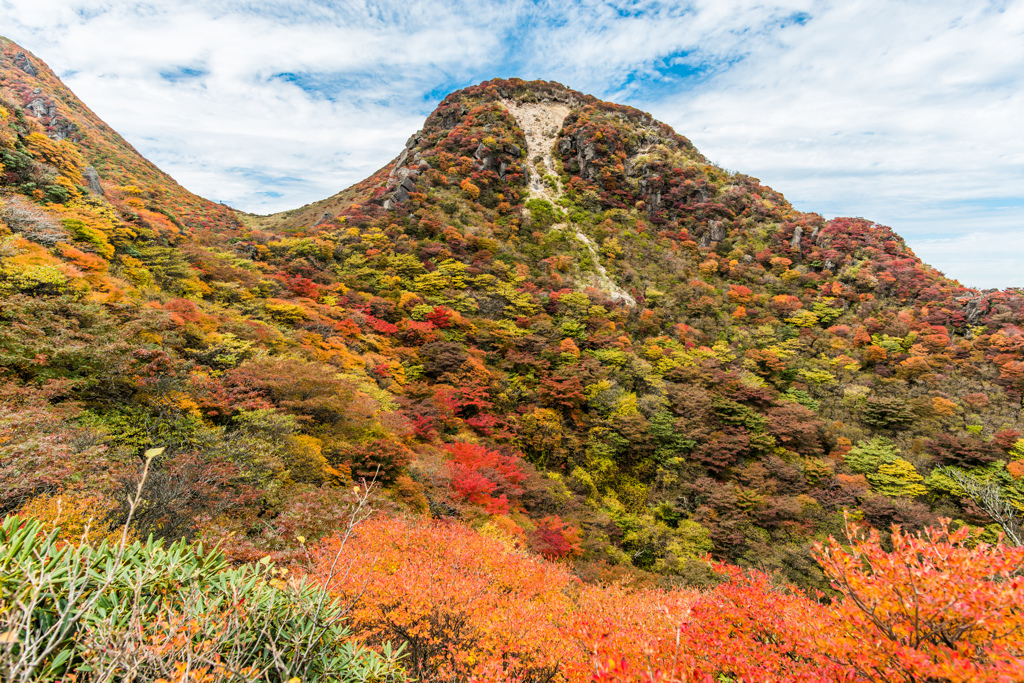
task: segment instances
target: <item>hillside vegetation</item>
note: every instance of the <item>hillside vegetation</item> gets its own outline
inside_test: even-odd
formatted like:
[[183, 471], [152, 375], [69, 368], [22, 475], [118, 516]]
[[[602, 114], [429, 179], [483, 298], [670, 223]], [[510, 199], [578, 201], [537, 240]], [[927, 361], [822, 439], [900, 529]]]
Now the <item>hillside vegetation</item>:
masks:
[[[864, 219], [803, 214], [755, 178], [717, 168], [679, 134], [644, 113], [542, 81], [496, 80], [449, 94], [384, 170], [325, 201], [272, 217], [237, 213], [186, 192], [102, 123], [39, 61], [11, 42], [0, 41], [0, 513], [33, 518], [55, 535], [46, 543], [88, 548], [127, 525], [135, 558], [150, 535], [184, 554], [196, 542], [219, 545], [209, 582], [230, 562], [299, 567], [347, 605], [347, 616], [365, 644], [402, 643], [406, 670], [421, 680], [499, 680], [522, 680], [897, 680], [993, 680], [1020, 679], [1020, 615], [1001, 607], [1021, 590], [1002, 540], [1020, 544], [1024, 497], [1022, 293], [967, 289], [923, 263], [891, 229]], [[970, 605], [991, 604], [990, 626], [913, 637], [846, 599], [826, 608], [794, 590], [773, 588], [768, 578], [831, 596], [884, 596], [898, 578], [879, 569], [888, 557], [909, 564], [941, 551], [921, 572], [937, 585], [956, 557]], [[377, 516], [343, 543], [334, 536], [352, 520], [352, 496], [370, 496]], [[848, 520], [877, 530], [849, 557], [829, 537], [846, 538]], [[873, 629], [900, 646], [866, 655], [852, 645]], [[822, 644], [799, 627], [836, 619], [837, 641]], [[539, 630], [512, 644], [516, 626], [537, 619]], [[495, 564], [458, 574], [468, 558], [492, 557]], [[451, 579], [426, 569], [434, 561], [455, 568]], [[865, 559], [884, 581], [860, 577]], [[327, 569], [345, 560], [345, 581]], [[734, 661], [722, 639], [739, 639]], [[391, 677], [387, 656], [371, 665]], [[635, 643], [631, 618], [648, 638]]]

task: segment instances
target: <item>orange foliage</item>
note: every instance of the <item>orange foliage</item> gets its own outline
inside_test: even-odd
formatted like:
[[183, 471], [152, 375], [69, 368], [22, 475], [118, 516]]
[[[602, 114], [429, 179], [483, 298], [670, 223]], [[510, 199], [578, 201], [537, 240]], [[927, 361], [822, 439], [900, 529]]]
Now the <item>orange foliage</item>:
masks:
[[119, 542], [123, 531], [120, 527], [113, 527], [106, 517], [117, 506], [114, 502], [100, 496], [71, 491], [55, 495], [45, 494], [32, 499], [19, 511], [22, 516], [36, 519], [44, 523], [44, 528], [47, 532], [57, 530], [59, 540], [75, 544], [85, 541], [94, 544], [106, 539], [111, 542]]
[[464, 526], [391, 519], [376, 519], [361, 526], [344, 546], [333, 574], [331, 570], [340, 549], [336, 538], [315, 549], [313, 573], [354, 606], [350, 616], [352, 626], [361, 637], [370, 642], [392, 641], [406, 644], [407, 665], [418, 680], [469, 680], [471, 675], [482, 681], [512, 680], [516, 677], [555, 670], [570, 648], [559, 637], [553, 616], [566, 614], [571, 606], [567, 591], [578, 583], [568, 570], [530, 556], [509, 552], [500, 540], [487, 538]]
[[857, 530], [848, 532], [852, 547], [848, 552], [835, 539], [816, 547], [817, 558], [844, 597], [831, 611], [828, 622], [813, 624], [818, 648], [827, 656], [845, 664], [865, 681], [1007, 682], [1024, 680], [1024, 615], [1019, 608], [1024, 598], [1024, 579], [1018, 571], [1024, 559], [1024, 549], [978, 543], [968, 526], [950, 532], [948, 520], [918, 535], [906, 534], [896, 525], [891, 536], [892, 552], [883, 549], [877, 529], [865, 536], [853, 537]]
[[816, 655], [799, 625], [822, 623], [825, 608], [794, 592], [773, 586], [769, 575], [721, 565], [715, 567], [726, 581], [709, 592], [652, 589], [632, 590], [620, 585], [583, 585], [567, 571], [458, 524], [390, 519], [368, 521], [342, 546], [336, 538], [313, 549], [313, 572], [344, 600], [352, 602], [351, 622], [359, 637], [374, 644], [387, 640], [406, 644], [408, 669], [419, 680], [563, 680], [568, 682], [605, 681], [709, 681], [722, 679], [752, 681], [840, 681], [849, 678], [839, 668]]

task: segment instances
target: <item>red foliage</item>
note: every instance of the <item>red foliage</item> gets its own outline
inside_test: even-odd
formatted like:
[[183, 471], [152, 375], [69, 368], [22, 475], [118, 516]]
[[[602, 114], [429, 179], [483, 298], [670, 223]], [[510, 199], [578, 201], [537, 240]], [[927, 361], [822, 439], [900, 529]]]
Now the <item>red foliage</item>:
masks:
[[580, 539], [579, 532], [557, 515], [542, 518], [536, 522], [536, 529], [530, 534], [530, 544], [532, 549], [547, 559], [560, 559], [581, 554]]
[[451, 322], [454, 312], [443, 307], [435, 307], [431, 312], [426, 315], [426, 321], [431, 323], [438, 328], [445, 329], [451, 326]]
[[399, 442], [382, 439], [375, 439], [362, 443], [350, 445], [343, 449], [340, 457], [350, 465], [353, 479], [357, 481], [376, 482], [383, 485], [388, 485], [401, 475], [412, 459], [412, 453], [408, 447]]
[[509, 495], [516, 499], [522, 492], [520, 485], [526, 478], [526, 474], [521, 470], [518, 457], [505, 455], [478, 445], [458, 442], [444, 445], [444, 449], [453, 457], [449, 464], [452, 478], [451, 484], [457, 499], [485, 507], [490, 514], [506, 514], [509, 509]]

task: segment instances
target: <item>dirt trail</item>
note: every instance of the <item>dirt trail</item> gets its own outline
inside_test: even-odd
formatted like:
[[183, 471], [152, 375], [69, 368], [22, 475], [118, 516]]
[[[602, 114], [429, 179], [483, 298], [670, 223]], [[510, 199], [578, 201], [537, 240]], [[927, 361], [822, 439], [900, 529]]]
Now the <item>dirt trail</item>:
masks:
[[[527, 146], [527, 165], [530, 197], [543, 199], [553, 204], [561, 197], [562, 191], [552, 154], [555, 140], [565, 118], [571, 111], [567, 105], [552, 102], [534, 103], [520, 103], [506, 100], [501, 103], [512, 113], [525, 134]], [[595, 271], [590, 277], [592, 286], [607, 293], [612, 300], [623, 301], [634, 307], [637, 302], [611, 278], [602, 264], [596, 243], [573, 224], [559, 223], [552, 226], [550, 230], [569, 230], [589, 251]], [[537, 172], [535, 160], [539, 156], [546, 175], [554, 179], [554, 187], [549, 186], [542, 175]]]

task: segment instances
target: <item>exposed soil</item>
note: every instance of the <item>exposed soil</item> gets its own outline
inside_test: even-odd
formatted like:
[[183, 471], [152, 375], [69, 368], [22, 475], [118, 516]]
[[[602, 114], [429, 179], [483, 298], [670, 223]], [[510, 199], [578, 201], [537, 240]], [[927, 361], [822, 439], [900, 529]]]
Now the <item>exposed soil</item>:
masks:
[[[563, 104], [554, 102], [530, 103], [520, 103], [506, 100], [501, 103], [513, 114], [526, 136], [528, 160], [527, 161], [530, 196], [543, 199], [553, 203], [562, 194], [557, 179], [557, 173], [552, 154], [555, 139], [566, 117], [571, 111], [569, 107]], [[548, 186], [541, 174], [536, 171], [536, 160], [539, 156], [546, 175], [555, 178], [555, 190]]]
[[[571, 112], [570, 108], [564, 104], [552, 102], [532, 103], [520, 103], [507, 100], [501, 102], [516, 119], [526, 138], [528, 159], [527, 165], [530, 197], [543, 199], [555, 204], [562, 192], [552, 154], [554, 142], [566, 116]], [[597, 245], [575, 225], [559, 223], [552, 226], [551, 230], [568, 230], [588, 249], [596, 271], [590, 275], [591, 285], [607, 293], [613, 300], [624, 301], [632, 306], [636, 305], [635, 300], [612, 280], [601, 263]], [[538, 156], [544, 170], [543, 175], [536, 170]]]

